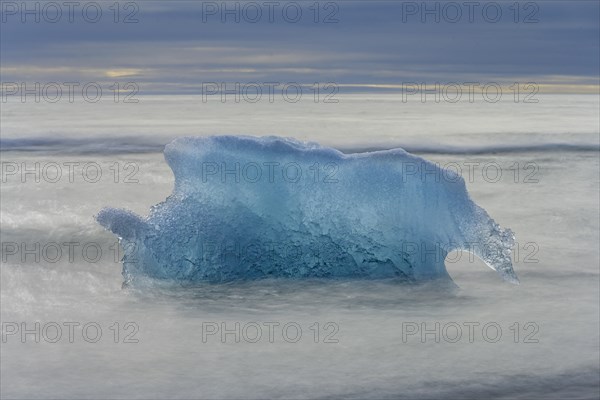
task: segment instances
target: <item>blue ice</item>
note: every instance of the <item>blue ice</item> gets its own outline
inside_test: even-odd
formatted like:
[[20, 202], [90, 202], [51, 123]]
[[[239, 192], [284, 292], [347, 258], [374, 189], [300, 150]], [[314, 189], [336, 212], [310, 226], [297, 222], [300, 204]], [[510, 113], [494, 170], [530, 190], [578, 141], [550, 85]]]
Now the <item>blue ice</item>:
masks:
[[123, 209], [105, 208], [97, 215], [98, 222], [118, 236], [125, 250], [123, 275], [128, 284], [140, 276], [189, 283], [203, 281], [218, 282], [267, 278], [346, 278], [369, 279], [396, 278], [410, 282], [449, 278], [444, 262], [446, 255], [453, 250], [473, 252], [508, 282], [519, 283], [510, 260], [514, 237], [510, 229], [503, 229], [470, 198], [463, 179], [456, 173], [399, 149], [346, 155], [334, 149], [280, 137], [215, 136], [178, 138], [165, 147], [164, 156], [175, 177], [174, 192], [163, 202], [153, 207], [146, 218]]

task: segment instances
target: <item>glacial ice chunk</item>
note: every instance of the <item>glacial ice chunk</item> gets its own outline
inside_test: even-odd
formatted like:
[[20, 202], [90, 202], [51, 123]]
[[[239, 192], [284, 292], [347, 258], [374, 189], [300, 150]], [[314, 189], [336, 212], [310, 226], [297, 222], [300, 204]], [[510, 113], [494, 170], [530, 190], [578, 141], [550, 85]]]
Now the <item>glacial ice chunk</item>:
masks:
[[144, 218], [123, 209], [105, 208], [97, 215], [97, 222], [118, 236], [125, 250], [123, 275], [128, 284], [140, 276], [184, 282], [210, 281], [215, 282], [273, 277], [306, 278], [397, 278], [414, 282], [438, 278], [450, 279], [444, 264], [445, 257], [452, 250], [472, 251], [507, 281], [518, 283], [510, 257], [514, 241], [513, 232], [501, 228], [468, 195], [464, 181], [459, 175], [400, 149], [354, 154], [347, 154], [315, 144], [277, 137], [216, 136], [212, 137], [182, 137], [165, 146], [164, 155], [175, 176], [174, 192], [163, 202], [153, 207], [148, 217]]

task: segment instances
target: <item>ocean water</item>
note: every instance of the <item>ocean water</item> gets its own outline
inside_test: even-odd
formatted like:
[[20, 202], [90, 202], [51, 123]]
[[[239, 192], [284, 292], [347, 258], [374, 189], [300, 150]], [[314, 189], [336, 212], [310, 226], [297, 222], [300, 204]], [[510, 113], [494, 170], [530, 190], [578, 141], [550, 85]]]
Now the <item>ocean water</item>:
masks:
[[[600, 209], [599, 97], [582, 95], [539, 95], [539, 103], [403, 103], [399, 94], [356, 94], [341, 96], [338, 104], [293, 103], [222, 104], [191, 96], [140, 97], [139, 104], [110, 103], [2, 104], [1, 268], [0, 272], [2, 336], [0, 365], [2, 398], [153, 398], [439, 398], [596, 399], [600, 394], [600, 274]], [[173, 177], [160, 152], [163, 145], [178, 135], [239, 134], [274, 134], [319, 142], [348, 152], [401, 146], [441, 165], [460, 171], [474, 200], [500, 224], [515, 231], [514, 268], [522, 283], [518, 286], [505, 283], [481, 261], [466, 254], [450, 254], [445, 263], [458, 288], [439, 287], [435, 283], [415, 285], [392, 281], [269, 280], [183, 287], [161, 283], [122, 289], [120, 249], [114, 236], [95, 223], [94, 216], [103, 206], [122, 206], [142, 215], [172, 192]]]

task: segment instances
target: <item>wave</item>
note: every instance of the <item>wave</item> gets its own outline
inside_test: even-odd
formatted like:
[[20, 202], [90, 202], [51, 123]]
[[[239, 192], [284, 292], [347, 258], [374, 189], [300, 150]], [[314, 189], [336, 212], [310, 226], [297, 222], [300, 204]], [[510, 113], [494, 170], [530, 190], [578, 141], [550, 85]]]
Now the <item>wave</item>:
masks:
[[[519, 153], [534, 152], [559, 152], [563, 151], [578, 152], [600, 152], [600, 145], [583, 143], [579, 144], [565, 143], [542, 143], [540, 144], [521, 144], [501, 145], [463, 146], [431, 145], [410, 145], [400, 146], [405, 150], [412, 153], [431, 154], [457, 154], [466, 155]], [[366, 152], [386, 150], [391, 147], [369, 147], [356, 149], [339, 149], [346, 153]]]
[[474, 399], [512, 399], [519, 400], [542, 399], [552, 400], [567, 399], [597, 399], [600, 392], [600, 383], [598, 379], [599, 370], [597, 365], [582, 365], [575, 370], [567, 371], [556, 371], [500, 375], [488, 378], [482, 382], [476, 379], [464, 380], [434, 379], [426, 383], [417, 383], [409, 385], [398, 385], [382, 386], [377, 388], [358, 392], [347, 392], [335, 398], [367, 398], [390, 399], [424, 399], [440, 398], [469, 400]]
[[112, 137], [108, 138], [11, 138], [6, 138], [0, 139], [0, 152], [41, 152], [55, 154], [120, 154], [143, 153], [159, 153], [163, 151], [166, 142], [158, 141], [146, 138], [122, 137]]
[[[41, 152], [53, 154], [97, 154], [101, 155], [126, 154], [162, 153], [165, 146], [171, 139], [140, 137], [116, 137], [66, 138], [4, 138], [0, 139], [0, 152]], [[561, 142], [529, 143], [525, 142], [514, 144], [497, 144], [461, 146], [438, 144], [427, 145], [394, 143], [389, 145], [369, 146], [332, 146], [347, 154], [385, 150], [399, 147], [411, 153], [428, 154], [453, 154], [460, 155], [503, 154], [537, 152], [547, 153], [564, 151], [573, 152], [600, 152], [600, 145], [596, 143], [573, 143]]]

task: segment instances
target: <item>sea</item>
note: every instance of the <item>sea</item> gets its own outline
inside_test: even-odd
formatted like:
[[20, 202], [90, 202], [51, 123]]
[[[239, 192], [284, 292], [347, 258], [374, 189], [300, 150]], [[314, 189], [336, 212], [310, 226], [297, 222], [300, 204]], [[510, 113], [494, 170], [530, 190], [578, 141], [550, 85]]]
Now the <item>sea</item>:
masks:
[[[9, 100], [1, 104], [1, 264], [0, 273], [2, 337], [0, 365], [2, 398], [11, 399], [299, 399], [311, 398], [441, 399], [597, 399], [600, 395], [600, 99], [598, 95], [538, 94], [535, 102], [516, 101], [511, 95], [495, 103], [478, 99], [455, 102], [404, 98], [399, 92], [340, 93], [333, 102], [315, 101], [310, 95], [298, 101], [225, 101], [193, 95], [143, 95], [130, 102], [105, 99], [94, 103], [81, 100], [55, 102]], [[93, 218], [104, 206], [125, 207], [143, 216], [172, 192], [174, 178], [162, 155], [163, 146], [179, 136], [225, 135], [288, 136], [354, 153], [399, 147], [461, 174], [474, 201], [502, 226], [511, 228], [517, 240], [511, 257], [521, 285], [507, 283], [475, 256], [450, 253], [445, 262], [456, 288], [439, 287], [435, 282], [413, 284], [391, 280], [297, 280], [273, 279], [187, 286], [162, 281], [142, 287], [123, 287], [121, 258], [124, 251], [113, 234], [104, 230]]]

